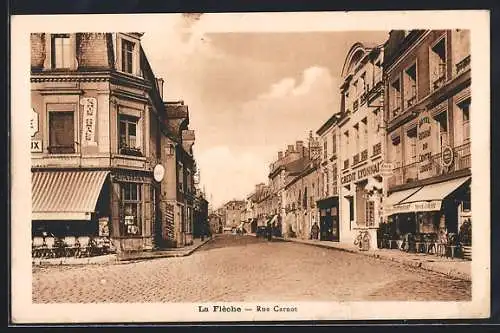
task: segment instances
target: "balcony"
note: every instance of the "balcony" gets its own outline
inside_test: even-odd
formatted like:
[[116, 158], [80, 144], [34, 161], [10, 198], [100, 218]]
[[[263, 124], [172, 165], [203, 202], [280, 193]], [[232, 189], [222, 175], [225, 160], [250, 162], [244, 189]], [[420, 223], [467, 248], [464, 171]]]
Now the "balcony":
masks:
[[410, 97], [406, 102], [406, 104], [407, 108], [408, 108], [416, 104], [416, 95], [414, 95]]
[[361, 162], [362, 162], [368, 159], [368, 150], [366, 149], [362, 151], [361, 154]]
[[435, 73], [435, 78], [437, 75], [437, 78], [436, 79], [432, 81], [432, 86], [433, 90], [437, 90], [438, 89], [442, 86], [444, 85], [446, 78], [446, 64], [444, 63], [439, 63], [437, 69], [437, 73]]
[[135, 156], [139, 156], [137, 157], [143, 156], [140, 148], [125, 146], [127, 145], [122, 145], [120, 148], [120, 154], [124, 155]]
[[353, 112], [356, 112], [358, 110], [359, 104], [358, 100], [357, 100], [353, 102]]
[[362, 95], [361, 93], [360, 100], [360, 104], [362, 105], [366, 103], [367, 99], [367, 94], [365, 91]]
[[470, 69], [470, 63], [471, 59], [470, 55], [469, 55], [456, 64], [456, 71], [457, 75], [461, 74], [461, 73], [466, 71], [466, 70]]
[[360, 157], [359, 152], [357, 155], [356, 153], [353, 157], [353, 164], [352, 164], [353, 166], [359, 163], [360, 163]]
[[401, 111], [400, 107], [398, 107], [394, 108], [391, 112], [391, 114], [392, 118], [393, 118], [397, 117], [400, 113], [400, 109]]
[[381, 143], [376, 143], [378, 144], [373, 145], [373, 152], [372, 157], [376, 156], [380, 154], [381, 154], [381, 147], [382, 149]]
[[343, 170], [348, 169], [349, 167], [349, 159], [345, 159], [347, 160], [344, 160], [343, 165]]
[[[425, 178], [435, 177], [443, 174], [450, 173], [466, 169], [471, 167], [470, 143], [466, 143], [453, 149], [453, 163], [448, 167], [444, 167], [442, 163], [442, 154], [440, 153], [436, 154], [431, 157], [431, 169], [429, 173], [426, 173]], [[425, 179], [419, 173], [419, 162], [413, 162], [413, 163], [393, 169], [393, 175], [389, 178], [388, 183], [389, 187], [401, 185], [417, 181], [418, 180]]]

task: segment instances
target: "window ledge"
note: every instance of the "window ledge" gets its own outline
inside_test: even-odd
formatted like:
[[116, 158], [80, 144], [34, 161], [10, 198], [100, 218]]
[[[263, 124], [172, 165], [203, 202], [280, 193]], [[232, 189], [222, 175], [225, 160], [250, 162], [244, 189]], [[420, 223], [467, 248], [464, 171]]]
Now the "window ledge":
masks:
[[120, 158], [132, 160], [145, 161], [146, 161], [146, 157], [144, 156], [125, 155], [122, 154], [114, 154], [113, 157], [116, 158]]

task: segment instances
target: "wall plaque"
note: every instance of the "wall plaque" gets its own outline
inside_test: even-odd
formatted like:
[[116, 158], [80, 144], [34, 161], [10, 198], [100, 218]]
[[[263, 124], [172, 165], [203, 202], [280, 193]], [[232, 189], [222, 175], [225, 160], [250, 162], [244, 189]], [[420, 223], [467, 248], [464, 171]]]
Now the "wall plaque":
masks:
[[95, 128], [97, 108], [97, 99], [93, 97], [85, 97], [80, 100], [80, 103], [83, 107], [83, 113], [82, 136], [82, 145], [97, 145], [95, 138]]

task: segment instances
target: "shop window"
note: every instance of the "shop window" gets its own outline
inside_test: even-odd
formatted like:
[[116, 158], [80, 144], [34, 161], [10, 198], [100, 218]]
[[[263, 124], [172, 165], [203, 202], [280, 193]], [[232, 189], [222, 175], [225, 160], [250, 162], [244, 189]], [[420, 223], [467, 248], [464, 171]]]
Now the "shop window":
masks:
[[398, 78], [391, 83], [389, 93], [389, 98], [390, 114], [391, 118], [398, 116], [401, 110], [400, 106], [401, 96], [401, 83], [399, 78]]
[[404, 94], [405, 96], [404, 101], [405, 107], [409, 108], [415, 104], [417, 99], [417, 70], [415, 63], [405, 70], [404, 75]]
[[142, 185], [137, 183], [123, 183], [121, 186], [121, 192], [123, 208], [123, 221], [122, 236], [136, 235], [140, 235], [142, 229], [141, 225], [142, 221], [141, 199], [142, 195], [141, 196]]
[[122, 60], [122, 71], [128, 73], [132, 74], [133, 72], [133, 67], [134, 47], [134, 43], [128, 40], [124, 39], [122, 39], [122, 48], [121, 52]]
[[48, 152], [52, 154], [66, 154], [75, 152], [74, 141], [74, 111], [51, 111], [49, 114], [49, 143]]
[[443, 38], [433, 46], [430, 51], [430, 57], [429, 59], [430, 63], [431, 89], [435, 90], [441, 87], [444, 83], [446, 79], [446, 47], [445, 38]]
[[71, 40], [69, 34], [53, 34], [51, 37], [51, 57], [52, 63], [51, 65], [53, 69], [69, 69], [71, 66]]
[[130, 116], [120, 115], [119, 120], [120, 151], [120, 154], [129, 155], [142, 156], [140, 146], [138, 122], [138, 118]]

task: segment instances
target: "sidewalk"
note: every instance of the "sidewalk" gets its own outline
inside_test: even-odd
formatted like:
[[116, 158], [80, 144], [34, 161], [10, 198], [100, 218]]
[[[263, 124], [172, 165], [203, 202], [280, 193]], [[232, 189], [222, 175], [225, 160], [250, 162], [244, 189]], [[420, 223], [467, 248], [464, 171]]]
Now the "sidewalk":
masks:
[[214, 238], [211, 238], [207, 238], [202, 241], [199, 239], [194, 239], [192, 245], [180, 248], [176, 248], [154, 251], [149, 251], [117, 254], [113, 254], [91, 257], [77, 258], [73, 257], [51, 258], [50, 259], [32, 258], [32, 266], [59, 265], [79, 265], [116, 264], [133, 261], [161, 258], [174, 257], [180, 257], [187, 256], [191, 254], [200, 247]]
[[[333, 249], [374, 257], [380, 259], [394, 261], [409, 266], [443, 274], [452, 278], [471, 281], [471, 261], [460, 259], [454, 259], [425, 254], [408, 253], [394, 249], [380, 249], [365, 251], [361, 251], [353, 245], [328, 241], [310, 240], [306, 240], [291, 238], [273, 237], [273, 239], [279, 239], [285, 241], [298, 243], [325, 248]], [[248, 234], [254, 237], [255, 234]]]

